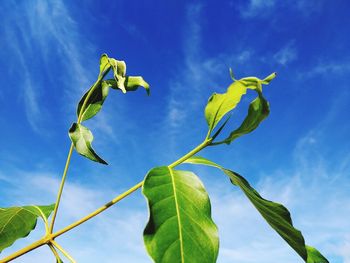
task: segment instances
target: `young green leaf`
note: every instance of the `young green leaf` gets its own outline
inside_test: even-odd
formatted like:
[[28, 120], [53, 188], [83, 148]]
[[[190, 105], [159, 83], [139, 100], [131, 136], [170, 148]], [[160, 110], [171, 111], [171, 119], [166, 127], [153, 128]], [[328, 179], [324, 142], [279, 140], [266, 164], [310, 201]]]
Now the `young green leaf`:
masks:
[[307, 245], [306, 246], [308, 258], [307, 256], [307, 263], [329, 263], [329, 261], [316, 249]]
[[126, 93], [125, 84], [124, 86], [126, 75], [126, 65], [124, 61], [119, 61], [115, 59], [111, 58], [110, 57], [109, 62], [112, 67], [114, 75], [115, 81], [116, 79], [118, 89], [119, 89], [124, 93]]
[[255, 77], [251, 77], [243, 78], [239, 80], [235, 80], [228, 88], [226, 93], [220, 94], [215, 93], [209, 98], [208, 103], [205, 109], [205, 115], [209, 130], [208, 134], [210, 134], [222, 118], [229, 112], [235, 108], [240, 101], [242, 97], [247, 91], [247, 89], [252, 89], [256, 91], [259, 95], [259, 97], [262, 97], [262, 84], [267, 84], [275, 77], [274, 73], [269, 76], [263, 80], [261, 80]]
[[[148, 96], [150, 93], [150, 87], [148, 83], [140, 76], [126, 76], [125, 81], [125, 88], [127, 92], [136, 90], [140, 87], [146, 88], [145, 89]], [[119, 89], [117, 82], [115, 79], [110, 79], [103, 81], [104, 82], [110, 87], [114, 89]]]
[[146, 89], [147, 95], [150, 95], [150, 91], [149, 84], [140, 76], [127, 76], [125, 82], [125, 87], [127, 91], [134, 91], [140, 87], [140, 86]]
[[190, 158], [185, 161], [186, 163], [199, 164], [215, 167], [222, 170], [230, 179], [232, 183], [240, 188], [263, 217], [268, 223], [307, 263], [328, 263], [328, 261], [315, 249], [306, 245], [303, 237], [300, 231], [294, 228], [289, 211], [282, 205], [262, 198], [258, 192], [252, 187], [250, 185], [247, 180], [240, 175], [202, 157], [195, 156]]
[[45, 216], [45, 220], [49, 217], [54, 208], [54, 204], [46, 206], [28, 206], [18, 207], [0, 208], [0, 254], [2, 250], [12, 245], [17, 239], [25, 237], [35, 228], [37, 222], [37, 218]]
[[217, 228], [211, 218], [211, 209], [209, 197], [202, 183], [196, 175], [190, 172], [174, 170], [168, 167], [158, 167], [151, 170], [146, 176], [143, 186], [143, 193], [147, 199], [150, 213], [150, 217], [144, 232], [144, 241], [148, 252], [156, 263], [170, 263], [179, 262], [184, 263], [186, 262], [215, 263], [217, 258], [219, 245], [218, 233]]
[[96, 154], [92, 147], [93, 136], [90, 130], [84, 126], [80, 124], [76, 123], [73, 123], [73, 124], [69, 130], [69, 136], [77, 152], [93, 161], [98, 162], [103, 164], [107, 164], [105, 161]]
[[78, 105], [77, 112], [77, 116], [81, 115], [81, 122], [91, 118], [97, 114], [100, 111], [105, 100], [108, 95], [109, 91], [109, 85], [104, 81], [101, 82], [100, 81], [96, 87], [95, 87], [85, 105], [83, 112], [81, 112], [82, 107], [87, 96], [93, 86], [87, 91], [81, 99]]
[[237, 129], [230, 133], [230, 134], [227, 138], [220, 142], [213, 143], [213, 145], [215, 145], [225, 143], [230, 144], [232, 141], [241, 136], [249, 133], [255, 130], [264, 119], [268, 116], [270, 111], [269, 107], [269, 103], [267, 102], [263, 96], [259, 96], [253, 100], [250, 104], [247, 115], [242, 123]]
[[111, 65], [109, 62], [109, 58], [108, 58], [107, 54], [102, 54], [100, 60], [100, 67], [99, 78], [101, 78], [102, 80], [103, 77], [109, 69], [110, 69]]

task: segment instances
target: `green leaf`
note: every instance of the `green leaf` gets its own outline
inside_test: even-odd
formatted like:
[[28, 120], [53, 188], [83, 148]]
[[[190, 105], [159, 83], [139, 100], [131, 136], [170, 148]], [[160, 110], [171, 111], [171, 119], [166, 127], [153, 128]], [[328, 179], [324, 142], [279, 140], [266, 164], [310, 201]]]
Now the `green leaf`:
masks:
[[80, 114], [82, 114], [81, 121], [81, 122], [91, 118], [97, 114], [100, 111], [105, 100], [108, 95], [109, 91], [109, 85], [104, 81], [102, 81], [95, 87], [85, 105], [84, 109], [82, 113], [80, 113], [81, 110], [85, 100], [92, 87], [87, 91], [81, 99], [78, 105], [77, 112], [77, 113], [78, 118]]
[[289, 211], [282, 205], [265, 199], [252, 187], [250, 185], [247, 180], [240, 175], [202, 157], [196, 156], [186, 160], [185, 163], [199, 164], [211, 166], [221, 169], [230, 179], [232, 183], [240, 188], [263, 217], [268, 223], [307, 263], [323, 263], [328, 262], [317, 250], [304, 244], [305, 242], [301, 232], [295, 228], [294, 228]]
[[100, 67], [99, 78], [102, 78], [107, 71], [108, 71], [111, 66], [109, 62], [109, 58], [108, 58], [107, 54], [102, 54], [100, 60]]
[[[148, 83], [140, 76], [126, 76], [125, 83], [125, 88], [127, 92], [132, 91], [134, 91], [141, 87], [145, 88], [148, 96], [150, 93], [150, 88]], [[114, 89], [119, 89], [119, 88], [115, 79], [110, 79], [103, 81], [105, 83], [110, 87]]]
[[[262, 84], [267, 84], [275, 77], [274, 73], [269, 76], [263, 80], [261, 80], [255, 77], [251, 77], [243, 78], [239, 80], [235, 80], [227, 89], [226, 93], [220, 94], [215, 93], [209, 98], [208, 103], [205, 109], [205, 115], [207, 123], [209, 127], [209, 135], [223, 117], [229, 112], [235, 108], [240, 101], [242, 97], [247, 91], [247, 89], [252, 89], [256, 91], [259, 95], [259, 97], [262, 97]], [[233, 77], [233, 73], [231, 73], [231, 77]]]
[[218, 253], [219, 243], [217, 227], [211, 218], [211, 209], [209, 197], [202, 183], [196, 175], [191, 172], [185, 171], [173, 170], [167, 167], [158, 167], [151, 170], [146, 176], [143, 186], [143, 193], [148, 201], [150, 217], [144, 232], [144, 241], [148, 252], [155, 262], [162, 263], [190, 262], [211, 263], [216, 262]]
[[216, 143], [214, 144], [218, 144], [225, 143], [230, 144], [232, 141], [241, 136], [249, 133], [255, 130], [264, 119], [268, 116], [270, 111], [269, 107], [269, 103], [267, 102], [263, 96], [259, 96], [253, 100], [250, 104], [248, 111], [248, 113], [241, 125], [237, 129], [230, 133], [230, 135], [225, 139], [221, 142]]
[[80, 124], [76, 123], [73, 123], [73, 124], [69, 130], [69, 136], [77, 152], [93, 161], [98, 162], [103, 164], [107, 164], [105, 161], [96, 154], [92, 147], [93, 136], [90, 130], [84, 126]]
[[12, 245], [17, 239], [25, 237], [35, 228], [37, 222], [37, 218], [45, 216], [45, 220], [49, 217], [54, 208], [55, 204], [45, 206], [26, 206], [18, 207], [0, 208], [0, 254], [2, 250]]
[[109, 62], [112, 67], [114, 75], [115, 81], [116, 79], [118, 89], [119, 89], [124, 93], [126, 93], [125, 84], [124, 86], [126, 75], [126, 65], [124, 61], [119, 61], [115, 59], [111, 58], [110, 57]]
[[307, 263], [329, 263], [329, 261], [316, 249], [307, 245], [306, 246], [308, 258], [307, 256]]
[[150, 88], [148, 83], [140, 76], [127, 76], [125, 82], [125, 87], [127, 91], [134, 91], [140, 87], [140, 86], [146, 89], [147, 95], [150, 95]]

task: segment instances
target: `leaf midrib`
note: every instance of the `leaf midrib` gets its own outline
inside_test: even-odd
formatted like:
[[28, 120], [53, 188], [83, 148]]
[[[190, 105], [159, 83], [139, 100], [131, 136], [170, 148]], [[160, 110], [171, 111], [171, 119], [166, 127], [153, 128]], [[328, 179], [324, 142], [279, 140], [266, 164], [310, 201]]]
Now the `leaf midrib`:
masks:
[[173, 170], [169, 167], [167, 167], [169, 171], [171, 178], [172, 182], [172, 186], [174, 194], [175, 207], [176, 209], [177, 217], [179, 232], [180, 250], [181, 258], [181, 262], [184, 263], [184, 254], [183, 245], [182, 226], [181, 221], [180, 212], [178, 204], [176, 188], [175, 180]]

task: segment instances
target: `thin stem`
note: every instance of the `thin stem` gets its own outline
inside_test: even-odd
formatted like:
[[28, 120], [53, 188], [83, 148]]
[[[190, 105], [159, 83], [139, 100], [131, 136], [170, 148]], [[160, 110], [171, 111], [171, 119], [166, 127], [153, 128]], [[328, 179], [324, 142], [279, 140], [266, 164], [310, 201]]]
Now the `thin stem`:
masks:
[[55, 238], [76, 227], [87, 221], [92, 218], [99, 214], [118, 202], [126, 197], [138, 189], [143, 186], [143, 181], [142, 181], [137, 184], [115, 198], [90, 214], [77, 221], [66, 227], [52, 234], [52, 237]]
[[207, 139], [195, 148], [186, 154], [182, 157], [177, 160], [169, 165], [168, 166], [169, 168], [173, 168], [189, 158], [200, 151], [207, 146], [211, 144], [212, 140], [213, 139]]
[[6, 263], [19, 257], [37, 248], [42, 246], [47, 243], [47, 241], [46, 237], [43, 238], [33, 243], [26, 247], [21, 249], [5, 258], [0, 260], [0, 263]]
[[63, 174], [61, 181], [60, 187], [58, 192], [54, 210], [53, 213], [53, 214], [50, 227], [49, 229], [49, 233], [52, 233], [55, 221], [57, 215], [58, 209], [60, 203], [61, 197], [63, 190], [67, 174], [71, 158], [74, 147], [73, 143], [71, 143], [66, 162]]
[[[68, 153], [68, 154], [65, 166], [61, 181], [59, 190], [58, 192], [54, 210], [52, 219], [49, 231], [51, 234], [53, 231], [54, 225], [58, 210], [61, 198], [61, 197], [65, 183], [66, 178], [71, 158], [71, 157], [74, 147], [73, 143], [72, 142]], [[86, 107], [87, 103], [93, 92], [102, 80], [108, 73], [110, 69], [110, 67], [101, 77], [100, 74], [97, 80], [90, 89], [86, 97], [80, 110], [79, 115], [77, 121], [78, 125], [82, 121], [83, 113]]]
[[55, 257], [57, 261], [58, 262], [62, 262], [62, 261], [57, 251], [54, 246], [50, 243], [48, 245]]
[[[129, 195], [134, 192], [138, 189], [142, 187], [143, 183], [143, 181], [140, 182], [129, 189], [101, 207], [90, 214], [81, 219], [62, 229], [52, 234], [52, 237], [55, 238], [72, 229], [78, 226], [99, 214], [115, 204]], [[207, 146], [211, 144], [211, 139], [207, 140], [206, 140], [195, 148], [176, 161], [172, 163], [167, 167], [172, 168], [173, 168], [192, 156]]]
[[68, 252], [63, 249], [56, 241], [52, 240], [51, 242], [58, 250], [62, 252], [62, 253], [67, 259], [73, 263], [77, 263], [76, 262], [72, 257], [73, 256], [70, 256]]

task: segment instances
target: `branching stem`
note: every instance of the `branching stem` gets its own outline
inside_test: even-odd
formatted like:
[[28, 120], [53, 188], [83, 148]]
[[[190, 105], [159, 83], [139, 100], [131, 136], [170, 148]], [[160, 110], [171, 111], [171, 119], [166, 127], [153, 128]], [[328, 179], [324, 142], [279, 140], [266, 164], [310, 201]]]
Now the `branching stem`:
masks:
[[[53, 231], [54, 226], [60, 202], [67, 175], [68, 170], [70, 163], [71, 158], [74, 147], [73, 143], [71, 143], [66, 162], [59, 189], [58, 192], [51, 222], [49, 229], [49, 232], [52, 233]], [[104, 72], [103, 75], [99, 75], [98, 79], [97, 80], [90, 89], [86, 97], [80, 110], [79, 115], [77, 121], [78, 124], [81, 123], [84, 110], [85, 110], [87, 103], [94, 91], [103, 79], [108, 73], [110, 69], [110, 68]]]
[[76, 263], [76, 262], [69, 253], [62, 248], [58, 243], [53, 240], [50, 242], [60, 251], [61, 251], [64, 256], [72, 263]]

